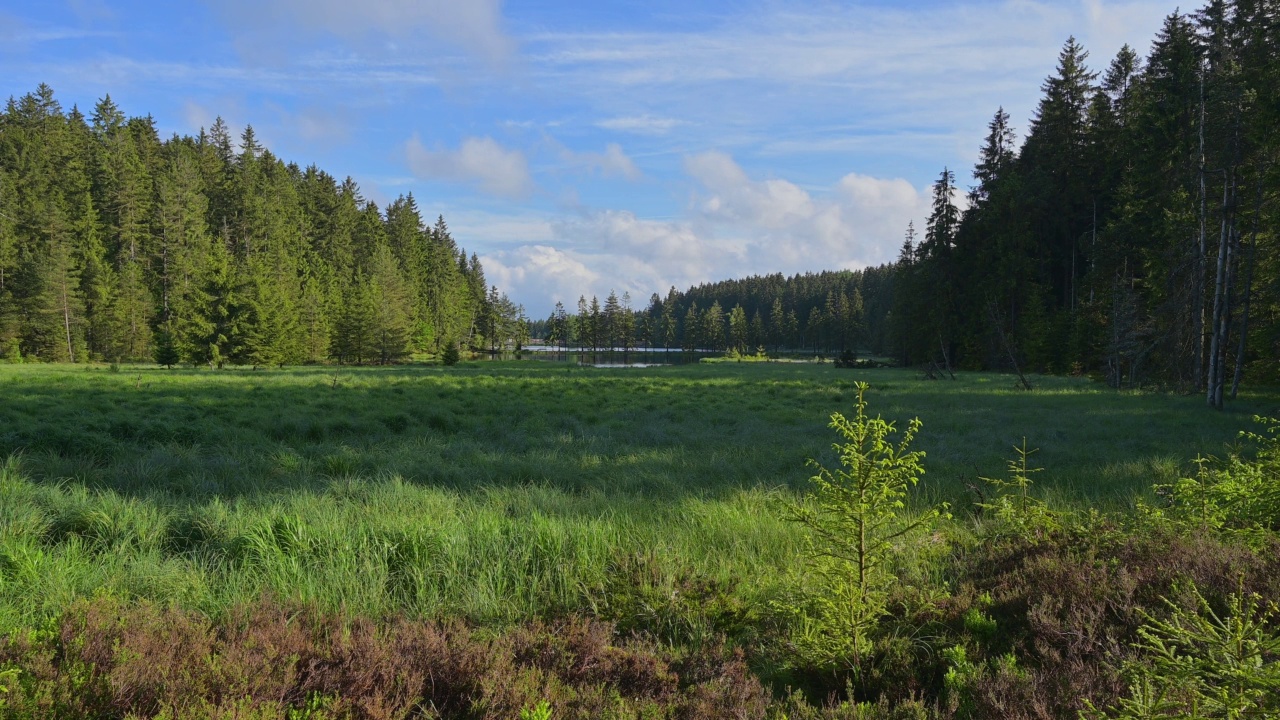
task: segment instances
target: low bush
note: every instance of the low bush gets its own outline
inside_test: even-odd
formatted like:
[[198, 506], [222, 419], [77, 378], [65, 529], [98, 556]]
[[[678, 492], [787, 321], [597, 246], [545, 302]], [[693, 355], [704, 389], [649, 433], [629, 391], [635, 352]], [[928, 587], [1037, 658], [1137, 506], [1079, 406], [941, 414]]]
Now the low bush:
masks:
[[47, 631], [12, 634], [0, 649], [0, 716], [11, 718], [250, 718], [346, 718], [377, 719], [427, 717], [507, 720], [521, 716], [567, 718], [764, 718], [768, 702], [767, 692], [748, 670], [742, 656], [711, 645], [686, 654], [636, 638], [620, 639], [611, 624], [585, 619], [533, 622], [496, 633], [457, 623], [393, 618], [380, 623], [267, 600], [236, 608], [215, 622], [199, 614], [104, 598], [78, 603]]

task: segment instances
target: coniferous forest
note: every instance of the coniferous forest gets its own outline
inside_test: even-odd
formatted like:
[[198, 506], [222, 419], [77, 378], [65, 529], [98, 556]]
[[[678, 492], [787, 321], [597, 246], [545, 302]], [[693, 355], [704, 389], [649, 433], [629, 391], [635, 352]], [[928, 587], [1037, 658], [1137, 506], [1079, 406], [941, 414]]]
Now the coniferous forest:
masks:
[[759, 276], [655, 295], [637, 323], [641, 342], [721, 349], [731, 347], [806, 348], [829, 353], [854, 348], [894, 357], [902, 365], [947, 364], [969, 369], [1009, 369], [1094, 375], [1119, 388], [1153, 383], [1203, 393], [1218, 408], [1248, 379], [1271, 381], [1280, 376], [1280, 206], [1280, 133], [1280, 31], [1273, 2], [1214, 0], [1195, 13], [1168, 15], [1145, 59], [1128, 46], [1099, 66], [1075, 39], [1067, 40], [1028, 128], [1015, 128], [1004, 109], [995, 111], [974, 172], [976, 186], [962, 188], [953, 169], [943, 169], [932, 189], [932, 211], [923, 228], [908, 227], [895, 264], [852, 272]]
[[48, 85], [10, 101], [0, 117], [0, 354], [9, 359], [63, 362], [110, 361], [156, 361], [163, 365], [278, 365], [326, 362], [387, 364], [456, 344], [480, 348], [497, 346], [518, 335], [523, 311], [486, 284], [481, 262], [456, 244], [442, 216], [428, 228], [412, 195], [399, 197], [382, 209], [364, 197], [351, 177], [339, 182], [321, 169], [286, 163], [259, 144], [250, 125], [235, 142], [221, 119], [195, 137], [160, 138], [150, 117], [127, 118], [107, 95], [87, 118], [77, 107], [65, 112]]

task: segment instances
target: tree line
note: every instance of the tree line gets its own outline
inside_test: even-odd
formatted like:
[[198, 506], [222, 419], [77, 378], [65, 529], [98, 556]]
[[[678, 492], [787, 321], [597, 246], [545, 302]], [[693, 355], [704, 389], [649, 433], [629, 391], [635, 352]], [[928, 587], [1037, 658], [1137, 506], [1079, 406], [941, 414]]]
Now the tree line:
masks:
[[1236, 394], [1245, 377], [1268, 381], [1280, 377], [1280, 251], [1276, 197], [1280, 175], [1280, 4], [1273, 0], [1212, 0], [1196, 13], [1168, 15], [1145, 60], [1125, 45], [1101, 73], [1087, 67], [1088, 53], [1074, 38], [1066, 40], [1022, 143], [1003, 108], [992, 117], [965, 201], [951, 169], [944, 169], [933, 186], [931, 212], [921, 232], [909, 224], [896, 263], [852, 272], [759, 276], [704, 285], [658, 297], [635, 316], [640, 341], [717, 350], [741, 346], [831, 352], [863, 349], [894, 356], [901, 364], [1091, 374], [1118, 388], [1154, 383], [1203, 394], [1215, 408]]
[[1280, 250], [1277, 246], [1277, 152], [1280, 146], [1280, 5], [1272, 0], [1213, 0], [1196, 13], [1168, 15], [1145, 60], [1125, 45], [1101, 73], [1088, 69], [1086, 50], [1073, 38], [1066, 41], [1021, 146], [1003, 108], [991, 120], [964, 213], [957, 211], [954, 174], [944, 169], [934, 186], [932, 211], [922, 238], [909, 231], [896, 264], [891, 324], [895, 351], [904, 363], [934, 362], [944, 355], [961, 367], [984, 368], [1021, 364], [1035, 371], [1091, 373], [1120, 388], [1150, 382], [1202, 392], [1216, 408], [1236, 393], [1243, 378], [1274, 379], [1280, 371]]
[[575, 314], [558, 302], [549, 318], [531, 323], [532, 334], [554, 345], [595, 350], [613, 348], [623, 350], [638, 347], [679, 349], [689, 351], [803, 351], [818, 354], [886, 350], [888, 338], [886, 302], [894, 270], [889, 265], [858, 270], [798, 274], [790, 277], [776, 274], [702, 284], [682, 292], [672, 287], [664, 298], [654, 292], [645, 308], [634, 309], [627, 292], [620, 298], [613, 291], [602, 305], [597, 297], [579, 299]]
[[221, 118], [198, 134], [161, 140], [151, 117], [126, 117], [107, 95], [87, 118], [75, 107], [65, 113], [50, 87], [8, 101], [0, 119], [0, 357], [56, 362], [139, 361], [194, 365], [399, 362], [415, 352], [438, 352], [449, 344], [494, 349], [518, 340], [524, 326], [522, 309], [486, 283], [480, 260], [457, 245], [442, 216], [428, 228], [411, 193], [381, 207], [364, 197], [351, 177], [341, 182], [313, 165], [303, 168], [275, 157], [247, 126], [235, 144]]

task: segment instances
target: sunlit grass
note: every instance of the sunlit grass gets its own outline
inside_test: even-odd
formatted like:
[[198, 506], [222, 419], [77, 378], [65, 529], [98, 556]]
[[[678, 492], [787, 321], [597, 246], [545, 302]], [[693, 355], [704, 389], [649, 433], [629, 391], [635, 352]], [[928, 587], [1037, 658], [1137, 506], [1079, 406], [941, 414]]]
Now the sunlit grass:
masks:
[[241, 370], [224, 372], [36, 366], [0, 367], [0, 457], [14, 456], [0, 476], [0, 623], [30, 627], [79, 597], [106, 594], [171, 602], [212, 612], [266, 593], [375, 614], [459, 615], [494, 624], [587, 608], [616, 558], [644, 554], [671, 576], [686, 568], [711, 578], [737, 581], [748, 602], [769, 595], [796, 561], [798, 530], [777, 519], [776, 500], [805, 486], [807, 457], [826, 457], [833, 437], [826, 426], [830, 412], [850, 410], [855, 380], [870, 382], [871, 411], [902, 422], [919, 415], [928, 474], [919, 490], [929, 501], [951, 500], [962, 524], [986, 477], [1001, 474], [1012, 445], [1025, 435], [1046, 471], [1036, 476], [1036, 493], [1058, 507], [1124, 508], [1153, 484], [1174, 479], [1198, 452], [1220, 452], [1256, 413], [1271, 414], [1274, 403], [1264, 396], [1247, 397], [1225, 413], [1208, 412], [1197, 397], [1119, 393], [1080, 378], [1038, 378], [1036, 393], [1023, 393], [1007, 375], [962, 375], [957, 382], [924, 381], [910, 371], [851, 371], [811, 365], [728, 364], [622, 370], [584, 369], [540, 362], [438, 368]]

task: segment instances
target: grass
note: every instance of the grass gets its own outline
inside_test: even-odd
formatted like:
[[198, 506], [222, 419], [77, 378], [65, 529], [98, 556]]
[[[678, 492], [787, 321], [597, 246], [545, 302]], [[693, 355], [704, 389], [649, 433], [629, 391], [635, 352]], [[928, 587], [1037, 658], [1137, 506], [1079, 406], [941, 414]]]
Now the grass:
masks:
[[837, 370], [830, 366], [752, 363], [609, 370], [527, 362], [432, 367], [205, 371], [69, 366], [0, 366], [0, 457], [13, 455], [0, 476], [0, 628], [35, 627], [82, 597], [143, 598], [211, 613], [268, 594], [373, 615], [463, 616], [481, 623], [502, 623], [590, 608], [622, 558], [648, 556], [659, 568], [655, 583], [671, 582], [686, 571], [717, 580], [736, 580], [748, 605], [769, 597], [795, 562], [799, 530], [777, 519], [773, 497], [805, 487], [807, 457], [829, 458], [828, 414], [851, 408], [854, 381], [869, 381], [872, 411], [901, 422], [918, 415], [925, 423], [916, 447], [927, 452], [923, 494], [968, 508], [979, 477], [1000, 474], [1017, 440], [1040, 448], [1036, 492], [1058, 506], [1124, 508], [1154, 483], [1174, 479], [1197, 453], [1218, 453], [1258, 414], [1277, 414], [1274, 396], [1248, 395], [1224, 413], [1210, 412], [1197, 397], [1115, 392], [1080, 378], [1038, 378], [1034, 394], [1019, 392], [1009, 376], [966, 374], [955, 382], [929, 382], [906, 370]]

